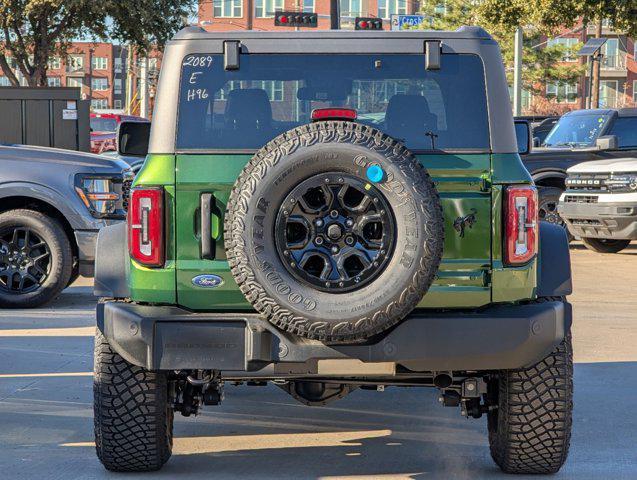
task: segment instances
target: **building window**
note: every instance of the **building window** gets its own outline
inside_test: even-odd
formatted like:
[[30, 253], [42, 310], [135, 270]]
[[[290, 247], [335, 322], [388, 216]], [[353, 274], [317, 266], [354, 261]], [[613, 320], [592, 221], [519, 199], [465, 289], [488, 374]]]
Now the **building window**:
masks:
[[11, 84], [8, 77], [4, 76], [0, 76], [0, 86], [2, 87], [11, 86]]
[[114, 102], [114, 108], [117, 109], [122, 109], [122, 100], [119, 99], [115, 99]]
[[303, 0], [303, 12], [308, 13], [314, 13], [315, 9], [315, 0]]
[[114, 60], [114, 72], [117, 73], [121, 73], [123, 70], [123, 62], [122, 58], [116, 57]]
[[213, 0], [213, 13], [214, 17], [242, 17], [242, 0]]
[[61, 58], [57, 56], [53, 56], [55, 57], [50, 58], [48, 62], [48, 69], [53, 70], [57, 70], [61, 68]]
[[91, 108], [94, 109], [107, 109], [108, 107], [108, 103], [107, 99], [92, 99], [91, 102]]
[[340, 0], [341, 15], [347, 17], [355, 17], [362, 16], [362, 4], [361, 0]]
[[261, 88], [266, 91], [271, 102], [276, 101], [284, 101], [284, 96], [283, 81], [274, 80], [276, 81], [261, 81], [260, 89]]
[[122, 79], [120, 78], [115, 78], [114, 81], [114, 93], [117, 94], [121, 94], [122, 92]]
[[618, 82], [617, 80], [601, 80], [600, 83], [600, 87], [599, 100], [600, 108], [617, 108], [617, 101], [619, 97]]
[[547, 97], [554, 100], [558, 103], [576, 103], [578, 96], [577, 92], [578, 88], [577, 84], [549, 83], [547, 83], [546, 87], [546, 91]]
[[633, 80], [633, 88], [632, 92], [633, 102], [637, 104], [637, 80]]
[[284, 6], [283, 0], [256, 0], [255, 5], [255, 16], [258, 18], [266, 18], [273, 17], [276, 11], [282, 11]]
[[92, 78], [91, 84], [92, 88], [92, 90], [99, 91], [103, 91], [108, 90], [108, 80], [109, 79], [100, 77], [98, 78]]
[[621, 61], [619, 53], [619, 44], [617, 38], [608, 38], [606, 42], [602, 47], [601, 52], [603, 56], [602, 59], [602, 68], [608, 68], [612, 69], [621, 67]]
[[84, 56], [80, 55], [72, 55], [68, 57], [67, 62], [67, 71], [79, 71], [83, 70], [84, 64]]
[[567, 62], [576, 62], [579, 58], [573, 53], [574, 48], [579, 42], [578, 38], [557, 38], [549, 40], [547, 45], [550, 47], [557, 46], [562, 46], [566, 50], [564, 56], [562, 57], [562, 61]]
[[60, 87], [61, 85], [61, 78], [59, 77], [48, 77], [47, 79], [47, 83], [49, 87]]
[[83, 82], [81, 78], [69, 77], [67, 77], [66, 82], [66, 86], [69, 87], [75, 87], [80, 88], [83, 86]]
[[92, 60], [92, 68], [95, 70], [106, 70], [108, 67], [108, 58], [106, 57], [93, 57]]
[[388, 19], [394, 14], [407, 14], [407, 0], [378, 0], [378, 17]]

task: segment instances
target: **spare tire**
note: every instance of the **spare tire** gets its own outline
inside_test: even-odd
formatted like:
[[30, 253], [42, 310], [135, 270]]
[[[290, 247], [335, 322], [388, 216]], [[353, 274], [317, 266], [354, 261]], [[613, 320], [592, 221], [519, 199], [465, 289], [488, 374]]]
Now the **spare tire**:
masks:
[[238, 178], [229, 199], [224, 226], [227, 256], [234, 278], [248, 301], [274, 325], [300, 336], [329, 343], [355, 343], [367, 340], [393, 326], [410, 313], [430, 287], [441, 262], [444, 237], [443, 217], [439, 197], [430, 176], [404, 144], [371, 127], [351, 122], [325, 121], [298, 127], [274, 139], [257, 152]]

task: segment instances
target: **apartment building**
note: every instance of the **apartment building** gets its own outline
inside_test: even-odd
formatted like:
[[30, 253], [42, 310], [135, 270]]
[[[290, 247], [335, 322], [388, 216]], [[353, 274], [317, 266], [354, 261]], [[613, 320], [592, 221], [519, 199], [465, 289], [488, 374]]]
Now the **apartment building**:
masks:
[[[53, 56], [49, 61], [47, 79], [49, 86], [56, 87], [73, 87], [80, 88], [82, 98], [91, 100], [91, 110], [103, 110], [107, 109], [120, 110], [126, 108], [126, 91], [128, 47], [105, 42], [73, 42], [70, 46], [65, 57], [59, 56]], [[153, 49], [148, 55], [149, 91], [153, 96], [161, 62], [161, 52]], [[134, 54], [133, 77], [133, 101], [137, 105], [141, 66], [142, 58]], [[14, 62], [9, 61], [22, 85], [26, 85], [26, 81], [22, 77]], [[0, 72], [0, 86], [10, 86], [10, 81]]]
[[[607, 40], [601, 50], [600, 86], [599, 93], [600, 107], [616, 108], [637, 106], [637, 41], [621, 32], [613, 30], [608, 22], [603, 22], [602, 37]], [[543, 97], [548, 99], [563, 111], [568, 110], [585, 108], [590, 84], [590, 69], [586, 59], [575, 55], [564, 56], [563, 61], [565, 65], [578, 63], [585, 67], [584, 72], [577, 83], [570, 84], [560, 83], [547, 83], [544, 87]], [[584, 43], [595, 36], [595, 27], [591, 25], [587, 27], [581, 25], [572, 31], [564, 31], [558, 38], [546, 39], [546, 45], [558, 44], [573, 48]], [[527, 93], [524, 100], [524, 110], [533, 110], [534, 104], [533, 97]]]

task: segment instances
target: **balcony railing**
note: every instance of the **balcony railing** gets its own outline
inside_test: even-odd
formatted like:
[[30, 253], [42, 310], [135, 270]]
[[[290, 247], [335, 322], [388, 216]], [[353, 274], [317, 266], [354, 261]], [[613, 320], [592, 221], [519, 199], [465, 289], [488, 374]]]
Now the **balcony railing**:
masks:
[[623, 71], [627, 69], [626, 62], [626, 55], [614, 55], [610, 56], [606, 56], [602, 57], [601, 68], [608, 70], [621, 70]]

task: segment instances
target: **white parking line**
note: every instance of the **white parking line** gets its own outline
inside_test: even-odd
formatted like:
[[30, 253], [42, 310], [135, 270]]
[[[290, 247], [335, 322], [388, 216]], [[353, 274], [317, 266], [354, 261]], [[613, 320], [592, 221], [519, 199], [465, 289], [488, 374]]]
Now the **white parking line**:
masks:
[[0, 330], [0, 337], [93, 337], [95, 334], [95, 329], [94, 325], [89, 327], [79, 327], [57, 328], [45, 328], [23, 329], [4, 329]]
[[9, 378], [31, 378], [54, 377], [79, 377], [92, 376], [94, 372], [57, 372], [55, 373], [33, 373], [11, 374], [0, 374], [0, 379]]

